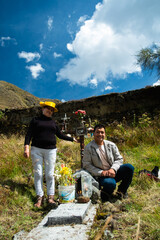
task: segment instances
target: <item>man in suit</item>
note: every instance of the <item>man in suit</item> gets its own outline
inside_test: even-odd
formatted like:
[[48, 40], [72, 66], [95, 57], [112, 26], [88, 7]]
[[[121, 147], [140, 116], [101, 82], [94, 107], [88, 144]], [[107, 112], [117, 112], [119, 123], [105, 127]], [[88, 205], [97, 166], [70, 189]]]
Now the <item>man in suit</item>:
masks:
[[116, 188], [116, 183], [121, 181], [120, 185], [118, 186], [117, 195], [120, 198], [126, 198], [128, 195], [127, 190], [132, 180], [134, 168], [131, 164], [123, 164], [123, 157], [121, 156], [117, 147], [113, 142], [105, 140], [105, 125], [99, 124], [94, 127], [94, 140], [87, 145], [84, 150], [83, 165], [83, 169], [87, 170], [90, 174], [98, 180], [100, 185], [102, 201], [107, 201], [110, 197]]

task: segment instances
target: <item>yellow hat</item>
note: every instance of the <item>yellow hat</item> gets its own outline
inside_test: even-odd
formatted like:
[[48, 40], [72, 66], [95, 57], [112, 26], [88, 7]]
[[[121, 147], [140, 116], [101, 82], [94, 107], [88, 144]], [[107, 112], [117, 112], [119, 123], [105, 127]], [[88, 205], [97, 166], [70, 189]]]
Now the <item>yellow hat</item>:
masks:
[[53, 108], [54, 110], [54, 112], [58, 112], [58, 109], [54, 107], [57, 105], [53, 102], [40, 102], [40, 106], [43, 107], [48, 106]]

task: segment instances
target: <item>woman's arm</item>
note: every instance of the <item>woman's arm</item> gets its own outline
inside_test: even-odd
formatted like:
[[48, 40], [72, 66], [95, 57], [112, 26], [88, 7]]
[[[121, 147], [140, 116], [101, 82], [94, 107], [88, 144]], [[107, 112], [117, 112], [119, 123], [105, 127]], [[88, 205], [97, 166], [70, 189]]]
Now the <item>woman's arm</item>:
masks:
[[56, 136], [61, 139], [68, 141], [73, 141], [71, 142], [75, 141], [73, 137], [69, 137], [69, 136], [63, 134], [60, 130], [58, 126], [56, 124]]
[[25, 145], [24, 148], [24, 157], [29, 158], [29, 145]]
[[29, 158], [29, 146], [33, 133], [33, 120], [34, 122], [33, 118], [32, 121], [30, 123], [27, 133], [25, 137], [24, 148], [24, 157]]

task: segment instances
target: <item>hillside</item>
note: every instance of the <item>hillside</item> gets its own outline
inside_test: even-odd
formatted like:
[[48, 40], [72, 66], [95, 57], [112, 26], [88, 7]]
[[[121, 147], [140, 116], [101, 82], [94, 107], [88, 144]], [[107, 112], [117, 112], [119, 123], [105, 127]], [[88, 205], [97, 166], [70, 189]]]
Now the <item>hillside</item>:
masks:
[[[6, 108], [8, 109], [23, 108], [34, 106], [38, 106], [39, 105], [39, 101], [47, 100], [47, 99], [35, 97], [35, 96], [29, 93], [10, 83], [4, 81], [0, 81], [0, 109], [4, 110]], [[56, 103], [61, 102], [58, 100], [52, 100], [55, 101]]]
[[[159, 116], [152, 121], [147, 115], [143, 115], [139, 120], [136, 126], [134, 121], [131, 127], [127, 122], [110, 124], [106, 129], [107, 139], [115, 142], [124, 158], [125, 163], [130, 163], [134, 166], [135, 170], [132, 183], [128, 190], [129, 198], [121, 201], [119, 200], [113, 202], [99, 203], [94, 223], [87, 239], [91, 240], [99, 239], [95, 237], [102, 229], [108, 218], [112, 213], [113, 219], [112, 223], [106, 229], [107, 237], [105, 234], [100, 240], [108, 239], [121, 240], [160, 240], [160, 181], [155, 181], [146, 175], [138, 175], [139, 171], [145, 169], [150, 171], [156, 166], [160, 167], [160, 125]], [[29, 232], [38, 225], [51, 209], [47, 205], [46, 200], [44, 206], [37, 210], [33, 207], [36, 196], [34, 188], [32, 165], [31, 159], [27, 159], [23, 157], [24, 141], [24, 136], [13, 135], [9, 138], [2, 134], [0, 137], [0, 154], [1, 158], [0, 169], [0, 233], [0, 240], [11, 240], [15, 234], [21, 231]], [[80, 152], [80, 144], [63, 141], [57, 141], [57, 152], [56, 171], [62, 163], [71, 168], [74, 173], [81, 166]], [[55, 199], [58, 204], [58, 179], [56, 178], [56, 189]], [[85, 139], [85, 146], [93, 139], [89, 137]], [[13, 239], [31, 239], [20, 236]], [[45, 199], [47, 193], [46, 188], [46, 184], [44, 184]], [[112, 238], [108, 232], [112, 230]], [[49, 238], [47, 239], [54, 239], [53, 235]], [[81, 232], [78, 230], [77, 235]], [[34, 239], [38, 239], [35, 235]], [[48, 231], [47, 226], [45, 231]], [[71, 226], [74, 228], [74, 224]], [[82, 239], [80, 235], [79, 239]]]
[[[58, 124], [62, 124], [62, 120], [65, 114], [69, 117], [68, 126], [68, 131], [70, 132], [74, 131], [78, 123], [75, 119], [75, 114], [73, 113], [79, 109], [85, 110], [87, 114], [85, 120], [89, 122], [89, 118], [93, 122], [95, 120], [105, 124], [114, 122], [115, 120], [119, 122], [125, 118], [128, 122], [136, 121], [138, 117], [147, 112], [152, 118], [157, 115], [160, 111], [160, 85], [155, 87], [149, 87], [132, 91], [121, 93], [114, 93], [98, 96], [88, 98], [79, 100], [75, 100], [62, 103], [58, 100], [53, 100], [57, 105], [58, 110], [58, 114], [55, 114], [54, 117]], [[14, 86], [13, 90], [7, 89], [7, 87], [4, 89], [6, 93], [1, 96], [2, 100], [0, 98], [0, 109], [3, 117], [1, 117], [0, 122], [0, 133], [22, 132], [21, 126], [27, 126], [31, 120], [35, 115], [39, 114], [40, 107], [38, 103], [41, 99], [36, 98], [32, 95]], [[12, 92], [12, 97], [8, 96], [8, 92]], [[15, 95], [18, 98], [17, 103], [14, 99]], [[4, 104], [4, 100], [11, 101]], [[8, 108], [10, 109], [4, 109], [4, 106]], [[39, 99], [37, 103], [35, 99]], [[21, 92], [18, 91], [23, 91], [23, 96]], [[23, 103], [20, 105], [21, 101]], [[13, 104], [15, 104], [15, 109]], [[1, 107], [2, 104], [3, 110]]]

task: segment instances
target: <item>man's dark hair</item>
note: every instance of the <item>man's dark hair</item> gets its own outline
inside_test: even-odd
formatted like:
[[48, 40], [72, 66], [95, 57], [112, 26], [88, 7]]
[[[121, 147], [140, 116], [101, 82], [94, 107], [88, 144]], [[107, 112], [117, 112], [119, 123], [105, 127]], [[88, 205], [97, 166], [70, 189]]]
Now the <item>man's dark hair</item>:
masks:
[[105, 130], [105, 126], [102, 124], [97, 124], [96, 126], [95, 124], [94, 131], [95, 133], [96, 129], [99, 129], [104, 128]]

